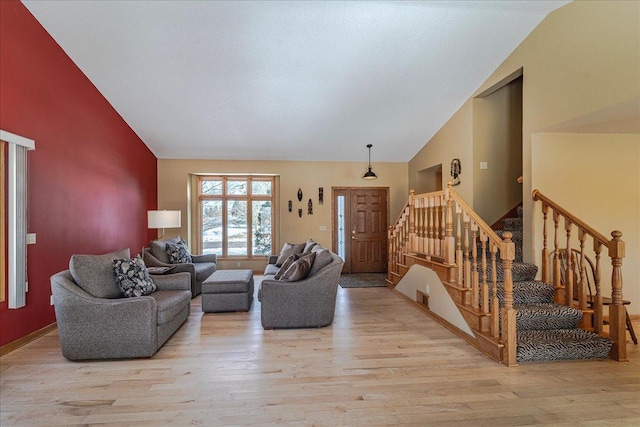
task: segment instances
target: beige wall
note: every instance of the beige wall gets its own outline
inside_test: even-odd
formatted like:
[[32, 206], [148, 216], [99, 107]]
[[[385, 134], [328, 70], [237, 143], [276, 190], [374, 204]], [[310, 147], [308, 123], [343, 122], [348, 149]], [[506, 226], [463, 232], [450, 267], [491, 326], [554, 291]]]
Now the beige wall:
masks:
[[450, 175], [450, 163], [455, 158], [460, 159], [462, 170], [460, 177], [460, 183], [454, 189], [473, 207], [473, 185], [474, 173], [473, 168], [470, 167], [473, 161], [472, 128], [471, 124], [473, 119], [472, 101], [468, 100], [459, 110], [414, 157], [409, 163], [408, 169], [409, 177], [409, 188], [414, 189], [420, 187], [419, 177], [420, 171], [442, 164], [442, 188], [447, 188], [447, 182], [453, 179]]
[[[181, 209], [184, 220], [181, 230], [166, 230], [167, 237], [178, 234], [189, 239], [190, 246], [194, 247], [193, 229], [190, 235], [187, 209], [189, 205], [188, 196], [188, 183], [190, 174], [213, 173], [273, 174], [279, 177], [278, 207], [280, 215], [280, 223], [275, 242], [280, 245], [284, 242], [301, 242], [311, 238], [325, 246], [331, 247], [332, 218], [331, 213], [331, 188], [339, 186], [378, 187], [389, 187], [390, 223], [394, 222], [408, 198], [407, 163], [372, 163], [373, 170], [378, 176], [378, 180], [366, 181], [361, 178], [366, 169], [366, 164], [358, 162], [307, 162], [285, 161], [226, 161], [204, 160], [168, 160], [158, 159], [158, 209]], [[249, 268], [260, 272], [264, 267], [265, 261], [251, 263], [245, 260], [235, 261], [231, 263], [221, 263], [222, 268]], [[324, 204], [318, 204], [318, 187], [324, 187]], [[313, 215], [307, 215], [306, 203], [310, 197], [313, 201]], [[296, 196], [299, 187], [303, 192], [303, 201], [299, 203]], [[294, 211], [289, 214], [287, 206], [288, 200], [293, 200]], [[297, 212], [298, 207], [303, 208], [303, 217], [299, 218]], [[320, 226], [327, 226], [326, 231], [320, 231]]]
[[[574, 214], [610, 239], [612, 230], [620, 230], [623, 234], [622, 238], [626, 244], [626, 256], [623, 262], [623, 296], [633, 303], [627, 308], [630, 313], [640, 314], [640, 287], [637, 282], [640, 275], [640, 181], [640, 135], [602, 134], [541, 133], [532, 135], [532, 186]], [[602, 291], [604, 296], [611, 296], [611, 263], [605, 248], [602, 255], [603, 270], [602, 275]], [[542, 230], [542, 219], [540, 204], [536, 203], [534, 229]], [[553, 250], [553, 222], [550, 214], [547, 227], [550, 231], [548, 247]], [[535, 252], [536, 264], [540, 264], [542, 242], [537, 238]], [[560, 225], [560, 247], [567, 247], [563, 220]], [[572, 247], [578, 247], [577, 233], [574, 226]], [[586, 245], [590, 252], [593, 244], [589, 239]], [[544, 172], [553, 169], [553, 174]]]

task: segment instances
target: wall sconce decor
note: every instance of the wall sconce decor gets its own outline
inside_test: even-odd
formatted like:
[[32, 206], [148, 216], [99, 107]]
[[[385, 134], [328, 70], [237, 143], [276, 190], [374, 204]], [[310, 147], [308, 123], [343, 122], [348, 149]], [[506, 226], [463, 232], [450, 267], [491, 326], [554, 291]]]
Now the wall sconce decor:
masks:
[[311, 215], [313, 214], [313, 206], [312, 199], [309, 199], [308, 204], [308, 214]]
[[319, 187], [319, 194], [318, 196], [319, 200], [319, 204], [323, 205], [323, 187]]
[[453, 177], [453, 181], [452, 185], [455, 186], [459, 184], [460, 184], [460, 180], [459, 176], [461, 173], [461, 164], [460, 160], [456, 158], [452, 160], [451, 165], [451, 176]]
[[291, 212], [292, 212], [292, 202], [290, 199], [288, 202], [288, 211]]
[[302, 217], [302, 213], [303, 211], [300, 207], [298, 210], [298, 214], [300, 218]]
[[369, 151], [369, 160], [368, 169], [363, 176], [363, 179], [368, 180], [370, 180], [377, 179], [377, 175], [372, 171], [371, 162], [371, 150], [372, 144], [368, 144], [367, 147]]
[[303, 194], [301, 188], [298, 189], [297, 197], [299, 201], [301, 201], [303, 197]]

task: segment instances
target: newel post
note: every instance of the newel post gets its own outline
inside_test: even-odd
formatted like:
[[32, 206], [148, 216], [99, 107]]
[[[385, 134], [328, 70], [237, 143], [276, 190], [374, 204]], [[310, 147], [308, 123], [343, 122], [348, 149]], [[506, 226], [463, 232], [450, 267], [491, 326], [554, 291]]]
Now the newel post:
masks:
[[[451, 195], [452, 187], [452, 181], [449, 181], [445, 192], [446, 211], [445, 218], [445, 237], [443, 243], [443, 256], [447, 264], [452, 265], [456, 264], [455, 255], [455, 240], [453, 232], [454, 228], [454, 220], [453, 211], [454, 213], [453, 199]], [[456, 283], [459, 278], [453, 278], [452, 283]]]
[[503, 353], [503, 362], [508, 366], [513, 366], [517, 365], [517, 351], [516, 328], [516, 313], [513, 304], [513, 281], [512, 268], [515, 257], [515, 245], [512, 241], [512, 233], [508, 231], [503, 234], [504, 240], [501, 246], [500, 255], [503, 263], [504, 271], [503, 285], [504, 287], [504, 300], [501, 312], [502, 316], [502, 342], [504, 346]]
[[609, 308], [609, 336], [614, 342], [611, 350], [610, 357], [618, 361], [628, 361], [626, 351], [626, 322], [625, 309], [622, 302], [623, 296], [622, 260], [625, 256], [625, 242], [621, 240], [622, 233], [616, 230], [611, 233], [613, 238], [608, 244], [609, 255], [612, 263], [612, 278], [611, 282], [612, 288], [612, 302]]
[[408, 241], [408, 245], [406, 253], [413, 253], [417, 252], [416, 235], [416, 222], [415, 199], [415, 190], [411, 188], [409, 199], [409, 218]]

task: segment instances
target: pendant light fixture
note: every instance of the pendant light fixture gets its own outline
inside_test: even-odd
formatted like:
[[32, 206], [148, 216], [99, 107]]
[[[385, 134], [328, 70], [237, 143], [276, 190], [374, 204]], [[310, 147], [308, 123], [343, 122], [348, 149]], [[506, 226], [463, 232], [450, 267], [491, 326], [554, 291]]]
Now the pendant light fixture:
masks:
[[367, 147], [369, 151], [369, 161], [368, 168], [367, 172], [363, 175], [363, 179], [368, 180], [378, 179], [377, 178], [376, 174], [372, 171], [371, 162], [371, 152], [372, 144], [368, 144]]

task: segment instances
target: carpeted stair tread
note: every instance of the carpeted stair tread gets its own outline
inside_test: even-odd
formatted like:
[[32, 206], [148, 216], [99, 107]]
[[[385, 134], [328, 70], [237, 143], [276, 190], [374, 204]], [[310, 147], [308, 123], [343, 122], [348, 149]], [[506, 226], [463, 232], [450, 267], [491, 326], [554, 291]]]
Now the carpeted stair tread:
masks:
[[[517, 355], [518, 362], [584, 359], [599, 359], [607, 357], [612, 345], [611, 341], [596, 334], [577, 328], [583, 316], [581, 310], [554, 303], [555, 289], [552, 285], [535, 280], [538, 270], [536, 265], [523, 262], [523, 252], [522, 209], [520, 205], [517, 218], [506, 218], [502, 220], [502, 230], [495, 230], [495, 234], [502, 239], [505, 231], [510, 231], [515, 248], [515, 257], [512, 268], [514, 309], [516, 313]], [[496, 255], [497, 297], [502, 307], [504, 300], [504, 270], [499, 250]], [[491, 258], [490, 247], [486, 246], [487, 273], [486, 279], [491, 283], [492, 277]], [[477, 245], [477, 270], [480, 274], [479, 280], [483, 281], [483, 275], [481, 270], [482, 246], [478, 240]], [[489, 305], [492, 298], [492, 287], [489, 283]], [[478, 296], [481, 304], [482, 297]], [[503, 313], [499, 312], [500, 319]]]
[[572, 307], [553, 303], [549, 304], [526, 304], [514, 305], [516, 312], [517, 331], [534, 330], [573, 329], [577, 327], [583, 316], [581, 311]]
[[[534, 264], [514, 261], [512, 265], [512, 278], [514, 282], [521, 281], [529, 281], [534, 280], [539, 268]], [[504, 269], [502, 259], [496, 262], [497, 281], [501, 282], [504, 281]], [[491, 265], [487, 265], [487, 280], [491, 280], [492, 274], [492, 269]], [[478, 266], [478, 270], [481, 271], [481, 266]]]
[[594, 359], [602, 359], [607, 358], [612, 345], [611, 341], [596, 334], [580, 329], [560, 329], [556, 330], [526, 330], [517, 332], [517, 361], [521, 363], [526, 362], [561, 360]]
[[518, 217], [519, 218], [506, 218], [502, 220], [502, 229], [506, 231], [521, 230], [523, 226], [523, 219]]
[[[541, 281], [532, 280], [530, 281], [525, 281], [515, 282], [513, 285], [514, 305], [533, 304], [552, 304], [555, 293], [555, 289], [553, 286]], [[502, 306], [504, 298], [504, 291], [503, 282], [497, 282], [497, 296]], [[489, 286], [489, 297], [491, 300], [492, 294], [492, 290]]]

